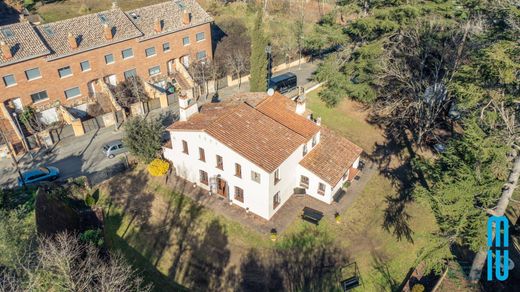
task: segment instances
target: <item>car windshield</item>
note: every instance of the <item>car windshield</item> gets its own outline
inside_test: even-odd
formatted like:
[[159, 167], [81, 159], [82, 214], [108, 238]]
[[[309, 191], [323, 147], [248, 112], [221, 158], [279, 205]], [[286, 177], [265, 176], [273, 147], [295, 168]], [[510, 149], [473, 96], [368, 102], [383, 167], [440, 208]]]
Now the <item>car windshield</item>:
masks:
[[38, 169], [42, 172], [46, 174], [49, 174], [50, 172], [48, 168], [44, 167], [39, 167]]
[[105, 145], [104, 147], [103, 145], [103, 149], [106, 151], [111, 147], [109, 145]]

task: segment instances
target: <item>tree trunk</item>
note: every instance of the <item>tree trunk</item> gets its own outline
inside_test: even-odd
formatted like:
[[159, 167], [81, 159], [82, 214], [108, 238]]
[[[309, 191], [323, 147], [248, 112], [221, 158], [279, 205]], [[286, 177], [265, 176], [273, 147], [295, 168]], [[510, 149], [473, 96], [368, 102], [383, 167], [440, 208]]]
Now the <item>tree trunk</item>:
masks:
[[[520, 174], [520, 153], [518, 153], [514, 161], [512, 169], [507, 182], [504, 187], [500, 198], [492, 215], [497, 216], [503, 216], [507, 208], [511, 197], [512, 197], [513, 193], [517, 186]], [[469, 274], [470, 281], [474, 282], [478, 282], [481, 276], [482, 271], [484, 266], [486, 262], [487, 252], [487, 247], [485, 248], [481, 248], [475, 257]], [[494, 230], [492, 235], [494, 238]]]

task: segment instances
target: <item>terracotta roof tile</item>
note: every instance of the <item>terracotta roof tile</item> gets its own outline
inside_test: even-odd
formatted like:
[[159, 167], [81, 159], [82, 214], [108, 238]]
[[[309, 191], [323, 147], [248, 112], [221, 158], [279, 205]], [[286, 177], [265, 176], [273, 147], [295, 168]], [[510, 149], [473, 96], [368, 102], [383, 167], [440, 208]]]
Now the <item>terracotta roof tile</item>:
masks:
[[[138, 40], [144, 40], [192, 27], [214, 21], [213, 18], [194, 0], [181, 0], [179, 1], [169, 1], [129, 11], [126, 13], [132, 21], [144, 35]], [[182, 18], [184, 9], [191, 13], [191, 23], [187, 25], [183, 24]], [[154, 28], [156, 18], [162, 22], [162, 31], [156, 32]]]
[[256, 106], [256, 109], [275, 120], [309, 140], [321, 129], [316, 124], [302, 116], [296, 114], [293, 108], [294, 102], [288, 98], [277, 92], [274, 95], [266, 98]]
[[320, 142], [300, 163], [300, 165], [312, 172], [332, 186], [335, 186], [346, 172], [360, 155], [363, 151], [361, 148], [342, 136], [336, 134], [327, 128], [322, 126], [321, 131]]
[[[51, 49], [53, 54], [48, 57], [49, 60], [57, 59], [66, 56], [75, 54], [96, 48], [105, 46], [141, 36], [142, 34], [135, 26], [121, 9], [117, 8], [110, 10], [78, 17], [61, 21], [54, 22], [37, 26], [40, 33]], [[106, 23], [112, 28], [113, 36], [112, 40], [107, 40], [104, 36], [104, 24]], [[68, 38], [69, 33], [76, 37], [78, 44], [78, 48], [74, 49], [69, 45]]]
[[49, 50], [42, 41], [32, 26], [28, 23], [17, 23], [0, 27], [0, 40], [6, 43], [11, 48], [12, 58], [8, 59], [3, 58], [5, 57], [0, 52], [0, 67], [35, 58], [50, 54]]

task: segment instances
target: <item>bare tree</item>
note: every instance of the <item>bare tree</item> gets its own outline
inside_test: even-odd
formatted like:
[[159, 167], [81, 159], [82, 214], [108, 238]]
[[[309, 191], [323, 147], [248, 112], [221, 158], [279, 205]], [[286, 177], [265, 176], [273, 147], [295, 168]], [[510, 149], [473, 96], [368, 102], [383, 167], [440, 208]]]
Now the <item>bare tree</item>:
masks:
[[115, 89], [114, 95], [118, 103], [123, 107], [127, 109], [129, 108], [131, 104], [138, 102], [144, 102], [148, 100], [148, 96], [145, 90], [142, 78], [135, 76], [137, 77], [128, 77], [125, 81], [118, 83]]

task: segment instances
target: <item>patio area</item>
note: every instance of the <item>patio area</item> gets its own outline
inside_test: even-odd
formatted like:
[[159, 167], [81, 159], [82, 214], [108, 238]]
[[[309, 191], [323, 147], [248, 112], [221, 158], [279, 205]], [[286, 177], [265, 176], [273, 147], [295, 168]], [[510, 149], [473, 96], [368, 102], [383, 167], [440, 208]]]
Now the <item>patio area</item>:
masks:
[[363, 171], [358, 174], [359, 179], [354, 179], [346, 192], [340, 196], [330, 205], [306, 195], [292, 195], [290, 199], [282, 206], [270, 220], [266, 220], [252, 213], [247, 213], [245, 209], [235, 205], [230, 205], [228, 201], [221, 197], [214, 194], [210, 195], [206, 190], [198, 187], [194, 187], [192, 183], [179, 177], [171, 177], [167, 183], [174, 191], [181, 193], [206, 207], [223, 216], [239, 223], [262, 234], [269, 234], [273, 228], [277, 230], [278, 234], [282, 232], [296, 220], [301, 220], [302, 211], [306, 207], [322, 212], [324, 216], [322, 220], [335, 220], [334, 214], [338, 213], [342, 214], [355, 200], [361, 193], [367, 183], [377, 170], [371, 161], [365, 160], [366, 162]]

